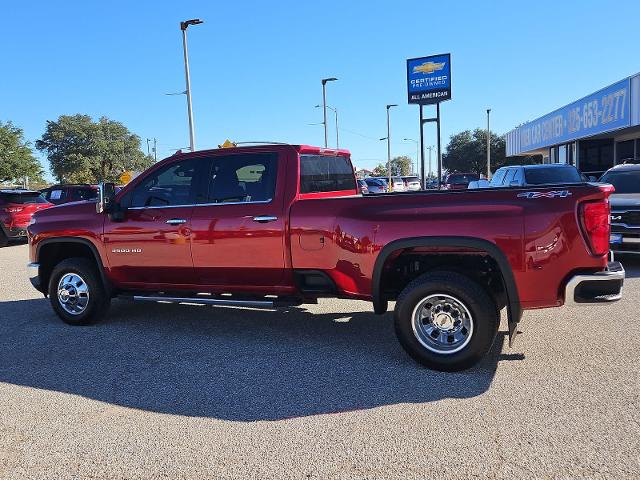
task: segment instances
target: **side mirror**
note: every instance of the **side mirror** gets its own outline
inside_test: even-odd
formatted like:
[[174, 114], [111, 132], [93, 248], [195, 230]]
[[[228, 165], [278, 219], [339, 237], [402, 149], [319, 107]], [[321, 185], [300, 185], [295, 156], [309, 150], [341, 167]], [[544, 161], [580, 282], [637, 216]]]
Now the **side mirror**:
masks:
[[98, 198], [96, 208], [97, 213], [108, 213], [114, 210], [115, 202], [115, 183], [101, 183], [98, 187]]

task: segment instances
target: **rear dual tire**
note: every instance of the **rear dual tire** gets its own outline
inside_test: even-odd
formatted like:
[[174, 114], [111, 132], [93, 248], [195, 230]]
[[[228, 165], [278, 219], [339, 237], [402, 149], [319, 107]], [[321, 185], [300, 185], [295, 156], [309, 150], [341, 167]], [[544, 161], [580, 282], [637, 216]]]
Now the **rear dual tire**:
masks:
[[442, 272], [426, 273], [407, 285], [398, 297], [394, 315], [395, 332], [401, 345], [412, 358], [428, 368], [441, 371], [458, 371], [466, 369], [477, 363], [488, 353], [496, 337], [499, 325], [499, 311], [494, 300], [483, 287], [466, 276], [453, 272]]

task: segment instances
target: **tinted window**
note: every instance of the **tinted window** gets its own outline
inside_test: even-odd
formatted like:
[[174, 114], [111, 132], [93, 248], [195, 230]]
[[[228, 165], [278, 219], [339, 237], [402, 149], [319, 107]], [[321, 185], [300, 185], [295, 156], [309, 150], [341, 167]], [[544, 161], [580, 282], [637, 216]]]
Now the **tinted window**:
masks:
[[534, 185], [560, 183], [577, 183], [582, 182], [581, 174], [573, 167], [539, 167], [525, 169], [525, 179], [527, 184]]
[[600, 180], [601, 182], [613, 184], [615, 186], [615, 193], [625, 194], [623, 193], [640, 193], [640, 170], [634, 171], [611, 171], [602, 176]]
[[355, 190], [356, 188], [354, 172], [350, 162], [346, 157], [338, 156], [310, 155], [300, 155], [300, 193], [327, 192], [345, 190]]
[[384, 185], [384, 183], [379, 180], [370, 178], [364, 180], [366, 181], [367, 185], [374, 186], [379, 186], [383, 187]]
[[39, 204], [48, 203], [46, 199], [42, 195], [38, 193], [28, 192], [30, 193], [0, 193], [0, 199], [3, 203], [20, 204]]
[[259, 154], [244, 154], [221, 157], [214, 157], [211, 172], [209, 178], [209, 190], [207, 203], [243, 202], [269, 201], [273, 198], [275, 190], [277, 169], [277, 153], [261, 153]]
[[72, 190], [72, 196], [71, 194], [72, 199], [77, 200], [87, 200], [96, 199], [98, 195], [97, 190], [89, 188], [78, 188]]
[[209, 163], [208, 159], [188, 159], [171, 164], [149, 175], [136, 187], [131, 196], [131, 207], [190, 205], [202, 200], [206, 195], [206, 179], [208, 175]]
[[467, 184], [472, 181], [476, 181], [480, 179], [478, 174], [450, 174], [447, 180], [447, 183], [452, 184]]
[[404, 177], [406, 182], [412, 183], [413, 182], [419, 182], [419, 178], [415, 176], [410, 176], [412, 177]]

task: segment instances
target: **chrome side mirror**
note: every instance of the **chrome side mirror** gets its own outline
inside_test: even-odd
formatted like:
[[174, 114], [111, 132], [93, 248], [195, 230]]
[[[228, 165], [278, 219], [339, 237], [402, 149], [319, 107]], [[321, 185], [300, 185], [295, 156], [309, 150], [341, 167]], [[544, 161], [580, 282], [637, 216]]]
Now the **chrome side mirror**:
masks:
[[98, 185], [98, 197], [96, 205], [96, 213], [108, 213], [113, 210], [115, 203], [115, 183], [102, 183]]

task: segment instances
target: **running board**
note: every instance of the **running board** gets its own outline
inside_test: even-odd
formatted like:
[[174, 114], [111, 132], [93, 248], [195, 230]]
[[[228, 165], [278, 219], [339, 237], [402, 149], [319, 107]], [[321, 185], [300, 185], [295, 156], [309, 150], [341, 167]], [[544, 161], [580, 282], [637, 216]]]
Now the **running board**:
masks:
[[166, 303], [181, 303], [201, 305], [230, 306], [256, 308], [276, 308], [275, 302], [268, 300], [238, 300], [230, 299], [208, 298], [180, 297], [156, 296], [147, 296], [135, 295], [131, 298], [135, 301], [144, 301]]

